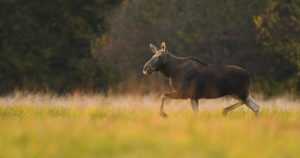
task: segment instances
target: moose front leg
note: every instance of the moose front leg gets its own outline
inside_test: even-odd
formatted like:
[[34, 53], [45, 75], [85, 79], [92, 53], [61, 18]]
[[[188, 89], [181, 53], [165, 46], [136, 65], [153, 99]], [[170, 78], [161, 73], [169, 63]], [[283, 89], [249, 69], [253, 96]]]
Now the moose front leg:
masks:
[[181, 95], [176, 92], [169, 92], [171, 93], [166, 93], [163, 95], [161, 104], [160, 109], [160, 115], [163, 117], [167, 117], [167, 115], [164, 111], [164, 104], [166, 100], [170, 98], [174, 99], [178, 99], [181, 98]]
[[199, 106], [199, 102], [198, 99], [191, 99], [191, 105], [194, 112], [198, 112], [199, 111], [199, 107], [197, 106]]

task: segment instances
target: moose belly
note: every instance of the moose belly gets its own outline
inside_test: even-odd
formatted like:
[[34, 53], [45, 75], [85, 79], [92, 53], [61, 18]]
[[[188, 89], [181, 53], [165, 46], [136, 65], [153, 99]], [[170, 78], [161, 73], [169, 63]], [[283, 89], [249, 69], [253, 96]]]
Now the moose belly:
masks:
[[187, 96], [191, 98], [215, 98], [222, 97], [226, 95], [229, 95], [230, 91], [226, 90], [226, 86], [221, 85], [217, 82], [216, 81], [206, 80], [207, 81], [195, 82], [191, 82], [191, 83], [185, 91], [185, 96]]
[[199, 97], [204, 98], [216, 98], [221, 97], [226, 95], [227, 94], [223, 92], [221, 88], [214, 85], [210, 85], [212, 86], [206, 86], [202, 91], [201, 89], [199, 94], [201, 94], [197, 97], [201, 98]]

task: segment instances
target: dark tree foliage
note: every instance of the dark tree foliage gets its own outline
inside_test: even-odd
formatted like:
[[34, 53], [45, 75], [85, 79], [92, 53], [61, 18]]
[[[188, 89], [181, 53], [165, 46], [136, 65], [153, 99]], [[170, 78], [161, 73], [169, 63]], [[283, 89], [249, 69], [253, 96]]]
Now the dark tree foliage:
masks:
[[[262, 77], [265, 83], [268, 82], [270, 91], [276, 91], [273, 85], [278, 85], [277, 91], [282, 91], [283, 89], [293, 91], [298, 93], [300, 89], [300, 80], [299, 76], [300, 62], [300, 1], [296, 0], [279, 0], [277, 1], [271, 1], [269, 5], [265, 8], [263, 12], [254, 18], [254, 21], [257, 32], [256, 34], [259, 45], [258, 47], [261, 52], [266, 56], [273, 61], [272, 65], [266, 66], [268, 69]], [[287, 82], [287, 86], [284, 86], [283, 82]]]
[[91, 51], [91, 41], [105, 32], [107, 28], [105, 22], [105, 18], [110, 11], [119, 4], [119, 0], [49, 0], [45, 1], [37, 0], [6, 0], [0, 2], [0, 92], [5, 93], [15, 89], [28, 90], [47, 90], [62, 93], [77, 89], [87, 90], [106, 89], [109, 79], [105, 74], [104, 66], [93, 57]]

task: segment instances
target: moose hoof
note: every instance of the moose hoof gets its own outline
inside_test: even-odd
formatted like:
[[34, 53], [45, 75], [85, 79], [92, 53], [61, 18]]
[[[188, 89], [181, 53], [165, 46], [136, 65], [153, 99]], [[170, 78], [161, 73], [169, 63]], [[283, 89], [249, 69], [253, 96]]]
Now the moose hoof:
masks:
[[255, 117], [259, 117], [260, 116], [259, 112], [255, 112]]
[[224, 115], [222, 116], [227, 116], [228, 112], [225, 108], [222, 113]]
[[164, 112], [160, 112], [160, 116], [164, 118], [167, 118], [169, 116]]

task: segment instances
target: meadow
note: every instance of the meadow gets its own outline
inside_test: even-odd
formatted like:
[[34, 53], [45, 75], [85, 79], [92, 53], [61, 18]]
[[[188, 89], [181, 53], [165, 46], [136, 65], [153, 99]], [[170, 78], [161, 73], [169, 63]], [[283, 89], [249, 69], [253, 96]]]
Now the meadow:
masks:
[[99, 95], [74, 95], [61, 97], [49, 95], [17, 93], [13, 95], [0, 98], [0, 158], [72, 158], [76, 157], [103, 158], [115, 157], [126, 158], [146, 158], [161, 157], [184, 158], [198, 157], [221, 158], [294, 158], [300, 157], [300, 101], [284, 98], [276, 98], [266, 101], [258, 98], [258, 103], [262, 105], [262, 114], [256, 118], [251, 111], [243, 107], [231, 113], [226, 117], [222, 116], [222, 108], [235, 102], [230, 99], [204, 100], [200, 101], [200, 113], [193, 114], [188, 101], [170, 101], [166, 107], [169, 117], [165, 119], [159, 116], [158, 109], [160, 101], [158, 96], [154, 95], [141, 96], [131, 95], [117, 95], [106, 97]]

